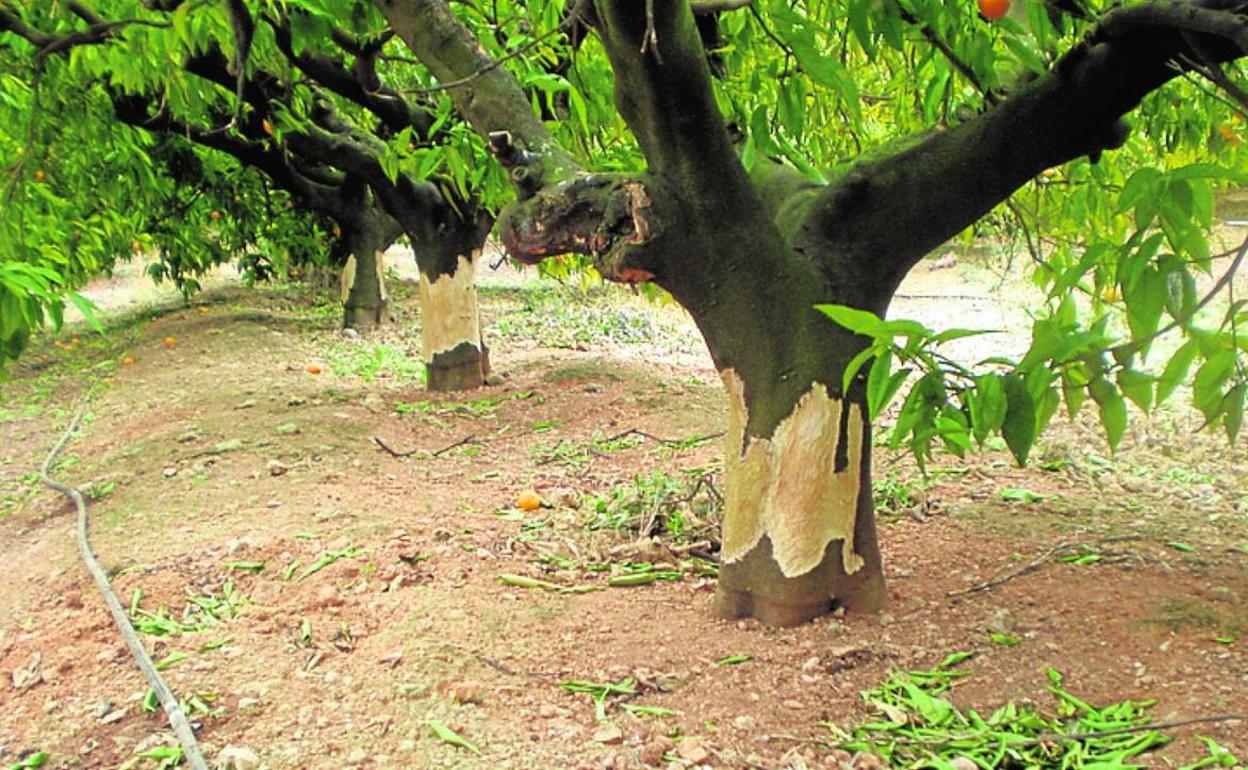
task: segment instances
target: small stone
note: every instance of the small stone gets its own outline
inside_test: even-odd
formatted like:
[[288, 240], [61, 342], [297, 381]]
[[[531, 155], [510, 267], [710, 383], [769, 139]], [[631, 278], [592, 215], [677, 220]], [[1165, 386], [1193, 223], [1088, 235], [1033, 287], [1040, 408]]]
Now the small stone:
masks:
[[294, 435], [300, 433], [301, 431], [300, 427], [294, 423], [285, 423], [275, 428], [275, 432], [279, 435]]
[[165, 478], [171, 478], [175, 477], [178, 473], [178, 468], [170, 466], [164, 468], [162, 472]]
[[357, 748], [349, 752], [345, 760], [350, 764], [359, 764], [364, 762], [368, 757], [368, 752], [362, 748]]
[[356, 339], [360, 337], [360, 333], [357, 329], [349, 327], [344, 327], [342, 330], [342, 335], [347, 338], [352, 339]]
[[266, 466], [268, 471], [271, 476], [276, 477], [283, 475], [289, 470], [289, 466], [276, 459], [272, 459], [268, 461]]
[[709, 752], [699, 741], [686, 739], [676, 749], [677, 756], [683, 761], [689, 764], [701, 764], [705, 762], [709, 759]]
[[13, 670], [11, 676], [12, 685], [16, 689], [23, 689], [37, 685], [45, 680], [44, 672], [42, 666], [42, 652], [35, 651], [31, 656], [26, 665]]
[[490, 386], [497, 386], [501, 385], [505, 382], [505, 378], [501, 375], [496, 373], [491, 373], [484, 378], [485, 385]]
[[588, 383], [584, 388], [584, 392], [589, 393], [599, 393], [603, 391], [603, 386], [599, 384], [595, 383]]
[[959, 756], [950, 761], [951, 770], [979, 770], [979, 767], [976, 762], [969, 758], [964, 756]]
[[467, 680], [452, 685], [450, 689], [450, 695], [453, 700], [461, 704], [467, 704], [482, 705], [485, 699], [483, 686], [480, 682], [472, 680]]
[[639, 759], [644, 763], [651, 766], [657, 766], [661, 764], [666, 754], [674, 749], [675, 745], [671, 739], [665, 736], [660, 736], [644, 744], [639, 752]]
[[747, 715], [742, 715], [734, 718], [733, 722], [734, 726], [741, 730], [750, 731], [754, 730], [758, 724], [754, 717]]
[[245, 747], [229, 745], [221, 749], [217, 756], [217, 761], [223, 770], [255, 770], [259, 767], [260, 761], [258, 755], [253, 751]]
[[331, 585], [323, 585], [318, 589], [315, 604], [314, 606], [323, 607], [337, 606], [343, 604], [343, 599], [335, 587]]
[[593, 741], [607, 745], [617, 745], [623, 742], [623, 732], [619, 727], [613, 724], [607, 724], [597, 729], [592, 736]]
[[102, 724], [111, 724], [119, 721], [126, 716], [126, 710], [123, 708], [118, 708], [104, 715], [100, 720]]
[[257, 403], [255, 399], [248, 399], [236, 405], [235, 409], [247, 409], [255, 407]]

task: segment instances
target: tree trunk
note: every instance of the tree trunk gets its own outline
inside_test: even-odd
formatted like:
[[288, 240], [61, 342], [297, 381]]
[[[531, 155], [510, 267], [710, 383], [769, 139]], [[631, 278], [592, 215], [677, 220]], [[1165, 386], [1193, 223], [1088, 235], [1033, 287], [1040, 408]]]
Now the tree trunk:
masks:
[[440, 259], [437, 265], [421, 265], [419, 289], [422, 319], [422, 348], [427, 374], [427, 388], [436, 391], [460, 390], [481, 387], [489, 373], [488, 350], [482, 337], [475, 280], [475, 270], [480, 251], [476, 249], [469, 254]]
[[367, 331], [383, 324], [388, 318], [387, 310], [388, 302], [384, 280], [384, 257], [380, 251], [369, 251], [365, 245], [361, 251], [351, 254], [342, 270], [343, 326], [361, 331]]
[[[755, 396], [734, 369], [721, 371], [728, 397], [728, 427], [725, 445], [726, 498], [719, 582], [714, 607], [716, 614], [728, 618], [751, 616], [771, 625], [793, 625], [814, 618], [837, 606], [870, 611], [878, 610], [884, 601], [884, 585], [874, 521], [870, 475], [870, 427], [860, 404], [831, 396], [824, 382], [814, 381], [767, 438], [746, 434], [752, 408], [774, 411], [778, 394], [764, 387]], [[786, 373], [774, 370], [769, 377], [780, 380]]]
[[384, 253], [403, 232], [397, 221], [361, 193], [352, 209], [338, 218], [342, 234], [335, 248], [339, 255], [345, 252], [347, 256], [342, 274], [343, 326], [360, 331], [369, 331], [387, 321], [387, 297], [384, 281]]

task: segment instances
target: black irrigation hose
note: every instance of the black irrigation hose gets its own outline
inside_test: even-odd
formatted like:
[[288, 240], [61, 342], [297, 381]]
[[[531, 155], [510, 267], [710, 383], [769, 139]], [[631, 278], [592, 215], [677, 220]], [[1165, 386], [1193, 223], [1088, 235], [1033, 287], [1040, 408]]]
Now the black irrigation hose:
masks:
[[207, 765], [203, 757], [193, 730], [178, 701], [159, 673], [130, 622], [126, 612], [111, 587], [109, 579], [90, 547], [87, 532], [87, 505], [80, 491], [51, 479], [48, 474], [53, 461], [79, 427], [83, 414], [81, 409], [46, 458], [40, 471], [40, 477], [43, 484], [70, 497], [77, 507], [77, 542], [81, 556], [104, 597], [109, 610], [139, 668], [156, 694], [181, 745], [185, 759], [192, 770], [207, 770]]

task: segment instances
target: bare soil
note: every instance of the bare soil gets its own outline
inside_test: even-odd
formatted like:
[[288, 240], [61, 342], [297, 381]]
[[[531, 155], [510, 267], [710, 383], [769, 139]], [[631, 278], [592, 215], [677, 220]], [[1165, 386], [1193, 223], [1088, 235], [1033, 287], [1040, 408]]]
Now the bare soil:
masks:
[[[510, 278], [483, 291], [499, 386], [452, 396], [429, 394], [407, 375], [419, 352], [419, 319], [410, 290], [398, 292], [395, 326], [373, 338], [353, 339], [336, 330], [337, 310], [293, 291], [218, 289], [186, 306], [120, 323], [103, 339], [81, 332], [46, 341], [13, 370], [0, 410], [0, 765], [42, 749], [54, 768], [117, 768], [146, 748], [172, 742], [161, 716], [142, 709], [145, 687], [76, 552], [70, 502], [38, 485], [35, 472], [73, 413], [85, 405], [88, 423], [55, 465], [55, 477], [93, 492], [92, 540], [124, 603], [141, 589], [141, 608], [180, 620], [189, 597], [222, 599], [227, 582], [244, 601], [198, 631], [143, 637], [156, 660], [187, 652], [164, 673], [181, 697], [198, 696], [211, 712], [194, 714], [209, 757], [226, 747], [251, 749], [267, 768], [836, 768], [827, 721], [843, 727], [876, 717], [858, 696], [897, 669], [929, 669], [953, 651], [975, 652], [952, 699], [987, 711], [1009, 700], [1050, 704], [1046, 668], [1064, 672], [1068, 689], [1090, 703], [1149, 698], [1159, 722], [1248, 712], [1248, 456], [1180, 409], [1136, 420], [1120, 452], [1110, 457], [1090, 415], [1056, 425], [1027, 469], [1014, 468], [1002, 450], [941, 462], [925, 485], [909, 459], [879, 448], [876, 474], [891, 605], [879, 616], [834, 616], [790, 630], [717, 620], [709, 612], [715, 581], [676, 539], [653, 542], [602, 525], [613, 500], [644, 496], [669, 480], [711, 500], [722, 464], [718, 441], [663, 443], [722, 431], [722, 388], [689, 323], [676, 312], [616, 293], [555, 291]], [[1209, 736], [1242, 757], [1248, 752], [1248, 722], [1223, 721], [1167, 730], [1176, 740], [1147, 759], [1156, 768], [1191, 762], [1207, 753], [1197, 736]], [[636, 695], [610, 700], [602, 723], [589, 697], [562, 688], [570, 680], [617, 682], [636, 679]], [[639, 586], [606, 588], [628, 561], [659, 562], [684, 577]], [[993, 311], [1011, 312], [987, 287], [953, 270], [938, 275]], [[715, 510], [688, 507], [689, 542], [711, 530]], [[602, 590], [555, 592], [503, 583], [505, 575]], [[480, 754], [439, 740], [429, 720], [446, 725], [475, 745]], [[517, 494], [532, 487], [547, 504], [534, 512], [516, 509]], [[673, 709], [672, 715], [629, 715], [620, 702]], [[677, 501], [671, 490], [637, 515], [652, 517]]]

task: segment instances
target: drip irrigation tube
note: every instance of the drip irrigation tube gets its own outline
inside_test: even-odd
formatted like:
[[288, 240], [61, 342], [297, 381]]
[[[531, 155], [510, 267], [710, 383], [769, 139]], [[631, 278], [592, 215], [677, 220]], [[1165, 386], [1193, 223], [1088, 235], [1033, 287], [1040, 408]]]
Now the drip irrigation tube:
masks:
[[178, 701], [157, 670], [130, 621], [125, 610], [112, 588], [108, 576], [91, 549], [87, 533], [88, 509], [83, 495], [75, 488], [53, 480], [49, 475], [51, 465], [80, 425], [85, 410], [79, 410], [64, 433], [49, 453], [40, 470], [42, 484], [71, 498], [77, 509], [77, 542], [81, 556], [102, 594], [110, 612], [138, 666], [167, 714], [169, 722], [182, 748], [185, 759], [192, 770], [208, 770], [191, 725]]

